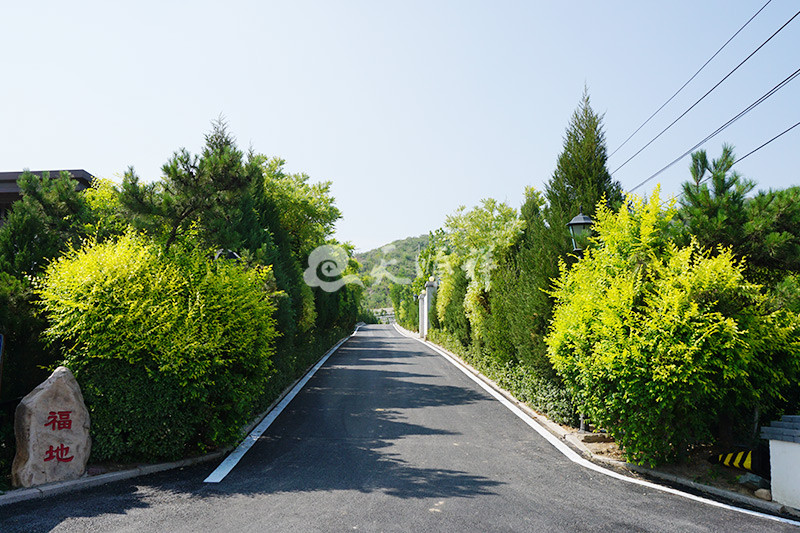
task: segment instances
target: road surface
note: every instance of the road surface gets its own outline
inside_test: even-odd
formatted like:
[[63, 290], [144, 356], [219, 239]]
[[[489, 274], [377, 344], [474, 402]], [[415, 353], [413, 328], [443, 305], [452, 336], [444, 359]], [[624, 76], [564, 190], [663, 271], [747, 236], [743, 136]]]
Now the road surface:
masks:
[[133, 479], [68, 495], [0, 507], [0, 530], [4, 533], [46, 531], [66, 532], [215, 531], [249, 532], [374, 531], [585, 531], [730, 532], [799, 531], [791, 525], [714, 506], [612, 478], [576, 465], [440, 355], [415, 340], [400, 336], [391, 326], [379, 325], [364, 327], [334, 354], [225, 479], [218, 483], [202, 482], [217, 465], [207, 464]]

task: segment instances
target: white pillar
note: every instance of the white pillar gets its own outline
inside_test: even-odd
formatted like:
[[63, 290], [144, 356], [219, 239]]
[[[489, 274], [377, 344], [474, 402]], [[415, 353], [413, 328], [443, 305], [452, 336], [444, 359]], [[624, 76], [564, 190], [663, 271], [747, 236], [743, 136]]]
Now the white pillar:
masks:
[[430, 318], [431, 306], [435, 289], [435, 284], [434, 279], [432, 276], [425, 286], [426, 299], [426, 337], [430, 327]]
[[422, 313], [420, 319], [420, 333], [422, 338], [424, 339], [427, 337], [428, 329], [428, 300], [427, 295], [423, 292], [422, 300], [423, 304]]
[[433, 296], [437, 286], [434, 278], [432, 275], [425, 285], [424, 291], [420, 294], [420, 300], [425, 304], [421, 307], [420, 314], [420, 334], [422, 338], [426, 338], [430, 328], [430, 321], [431, 303], [433, 299]]
[[424, 325], [425, 321], [425, 310], [426, 306], [425, 297], [425, 293], [423, 292], [418, 296], [419, 308], [419, 315], [418, 324], [419, 336], [424, 339], [426, 333]]
[[784, 415], [781, 420], [772, 422], [770, 426], [761, 428], [761, 437], [769, 440], [771, 477], [771, 486], [772, 500], [795, 508], [800, 510], [800, 416], [794, 416]]

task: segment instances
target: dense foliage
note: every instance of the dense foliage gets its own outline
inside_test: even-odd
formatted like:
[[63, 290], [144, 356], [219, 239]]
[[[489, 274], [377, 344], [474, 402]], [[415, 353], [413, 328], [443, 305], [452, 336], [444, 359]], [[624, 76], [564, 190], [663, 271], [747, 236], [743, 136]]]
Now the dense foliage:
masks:
[[[489, 199], [470, 211], [461, 208], [435, 236], [418, 257], [420, 275], [408, 289], [391, 289], [398, 321], [415, 328], [418, 321], [415, 296], [432, 273], [438, 282], [430, 335], [534, 407], [563, 423], [576, 423], [579, 412], [617, 437], [631, 460], [652, 464], [675, 458], [696, 443], [750, 444], [757, 435], [757, 423], [800, 405], [798, 376], [800, 285], [800, 188], [761, 192], [749, 197], [756, 184], [731, 171], [735, 160], [732, 148], [724, 145], [722, 156], [710, 162], [704, 151], [694, 154], [680, 209], [660, 210], [657, 194], [645, 202], [624, 203], [621, 188], [608, 174], [602, 120], [592, 109], [585, 93], [564, 135], [564, 149], [543, 192], [528, 188], [519, 214]], [[587, 257], [578, 261], [565, 224], [580, 211], [597, 219], [595, 238], [578, 243]]]
[[408, 285], [395, 284], [390, 287], [390, 297], [395, 314], [396, 321], [400, 324], [407, 328], [417, 331], [419, 324], [419, 308], [415, 297], [420, 291], [415, 291], [419, 284], [414, 286]]
[[184, 148], [175, 152], [168, 162], [162, 166], [163, 179], [143, 184], [131, 167], [125, 175], [121, 187], [121, 202], [135, 227], [145, 230], [162, 242], [167, 252], [176, 239], [194, 227], [199, 227], [204, 241], [208, 246], [236, 243], [236, 236], [229, 233], [242, 193], [251, 181], [261, 174], [257, 160], [251, 155], [246, 162], [222, 120], [218, 120], [205, 138], [206, 142], [201, 155], [194, 155]]
[[629, 208], [615, 213], [600, 204], [595, 218], [596, 244], [578, 264], [563, 268], [554, 293], [557, 303], [548, 343], [548, 355], [569, 388], [580, 410], [616, 437], [630, 461], [653, 464], [673, 459], [692, 445], [710, 441], [720, 422], [756, 410], [773, 414], [800, 372], [800, 321], [795, 313], [771, 308], [757, 287], [745, 280], [743, 266], [723, 247], [712, 256], [694, 241], [682, 248], [672, 240], [674, 210], [662, 211], [657, 191], [645, 204], [640, 200], [629, 200]]
[[[421, 288], [421, 282], [433, 273], [438, 280], [435, 312], [432, 317], [433, 337], [456, 343], [452, 348], [464, 354], [487, 374], [494, 376], [536, 408], [563, 422], [572, 422], [576, 417], [570, 396], [546, 355], [545, 339], [552, 315], [553, 300], [548, 292], [558, 274], [559, 261], [575, 262], [575, 258], [569, 255], [572, 247], [566, 223], [580, 211], [592, 215], [597, 204], [603, 202], [616, 207], [622, 203], [621, 186], [608, 174], [602, 117], [595, 113], [585, 92], [565, 131], [563, 149], [556, 163], [556, 168], [543, 193], [530, 188], [525, 191], [525, 201], [519, 212], [490, 198], [471, 210], [461, 209], [447, 219], [447, 223], [419, 258], [421, 275], [411, 288]], [[397, 298], [395, 305], [400, 322], [407, 315], [417, 316], [408, 300]], [[403, 291], [398, 289], [393, 292], [399, 297]]]
[[35, 298], [28, 278], [19, 279], [5, 272], [0, 272], [0, 331], [4, 336], [5, 349], [0, 388], [0, 403], [9, 402], [26, 394], [48, 377], [48, 371], [42, 368], [53, 363], [54, 358], [40, 337], [47, 323], [35, 313]]
[[239, 436], [238, 429], [252, 417], [260, 392], [268, 380], [272, 341], [277, 334], [273, 317], [272, 280], [270, 268], [250, 269], [229, 260], [211, 260], [198, 249], [166, 254], [159, 247], [131, 234], [114, 241], [88, 246], [60, 257], [48, 267], [40, 288], [41, 302], [50, 322], [46, 335], [67, 345], [64, 364], [73, 370], [82, 387], [92, 418], [94, 440], [93, 456], [98, 459], [180, 457], [195, 446], [212, 447], [229, 444]]
[[[436, 307], [439, 320], [444, 323], [448, 313], [448, 308], [454, 305], [462, 307], [469, 324], [471, 338], [474, 343], [484, 344], [489, 326], [489, 313], [488, 296], [491, 290], [492, 274], [497, 265], [497, 257], [506, 251], [517, 238], [523, 227], [515, 209], [492, 199], [484, 199], [480, 205], [468, 211], [462, 207], [454, 214], [447, 217], [445, 226], [446, 246], [439, 249], [436, 259], [440, 282]], [[461, 288], [465, 280], [467, 284], [462, 297]]]
[[684, 183], [679, 215], [685, 227], [684, 244], [692, 237], [703, 247], [714, 253], [718, 245], [729, 247], [737, 258], [747, 258], [745, 265], [747, 278], [773, 287], [789, 272], [796, 273], [800, 271], [800, 186], [777, 191], [760, 191], [752, 197], [745, 196], [756, 187], [755, 181], [744, 178], [731, 169], [735, 161], [733, 147], [724, 144], [720, 157], [709, 163], [705, 150], [692, 153], [691, 180]]
[[334, 203], [334, 199], [330, 194], [331, 181], [310, 183], [310, 177], [304, 173], [288, 174], [284, 171], [285, 160], [278, 158], [262, 158], [260, 160], [262, 172], [265, 180], [265, 186], [262, 193], [266, 200], [273, 203], [278, 214], [280, 225], [288, 235], [293, 253], [298, 257], [307, 257], [313, 249], [322, 244], [333, 231], [335, 222], [341, 217], [341, 213]]
[[525, 227], [519, 239], [501, 257], [497, 268], [493, 273], [493, 289], [489, 298], [492, 314], [492, 325], [488, 337], [488, 346], [499, 362], [520, 364], [544, 379], [555, 381], [555, 375], [545, 354], [546, 348], [543, 341], [548, 329], [552, 311], [552, 300], [547, 292], [551, 286], [551, 280], [557, 276], [559, 260], [575, 260], [565, 254], [572, 248], [565, 244], [565, 232], [560, 228], [552, 228], [548, 222], [547, 200], [542, 194], [531, 188], [527, 188], [525, 202], [520, 211]]
[[[362, 287], [353, 284], [331, 293], [309, 287], [302, 278], [312, 250], [324, 244], [340, 246], [346, 257], [346, 275], [358, 273], [359, 265], [352, 258], [352, 248], [329, 239], [335, 223], [341, 215], [330, 193], [330, 182], [312, 183], [306, 174], [286, 174], [283, 160], [240, 150], [222, 120], [216, 120], [199, 155], [180, 148], [163, 167], [161, 180], [142, 182], [131, 167], [119, 187], [106, 180], [95, 180], [90, 189], [78, 192], [68, 174], [56, 177], [25, 175], [19, 181], [23, 198], [13, 205], [0, 232], [0, 327], [7, 339], [2, 395], [10, 409], [60, 362], [68, 365], [77, 375], [92, 415], [93, 459], [148, 460], [173, 457], [233, 442], [254, 411], [263, 408], [359, 320], [373, 319], [362, 310]], [[0, 468], [7, 472], [13, 440], [6, 408], [0, 426]], [[46, 346], [40, 333], [47, 328], [50, 345]]]
[[76, 190], [76, 181], [71, 178], [68, 172], [63, 172], [58, 176], [52, 177], [46, 172], [39, 177], [26, 170], [17, 182], [23, 198], [14, 204], [0, 230], [0, 270], [19, 278], [27, 274], [38, 274], [46, 265], [47, 261], [80, 242], [86, 235], [86, 224], [89, 220], [89, 209], [84, 195]]
[[3, 378], [0, 388], [0, 402], [12, 402], [26, 394], [47, 377], [48, 371], [59, 360], [60, 355], [56, 346], [48, 348], [40, 336], [47, 322], [36, 313], [37, 297], [31, 289], [31, 279], [39, 275], [50, 261], [71, 247], [77, 246], [91, 234], [102, 240], [114, 232], [110, 217], [105, 223], [103, 192], [108, 190], [104, 181], [95, 181], [91, 190], [77, 191], [78, 182], [72, 179], [67, 171], [52, 177], [47, 171], [37, 176], [25, 170], [17, 182], [23, 199], [14, 203], [0, 229], [0, 332], [6, 336]]
[[564, 237], [567, 222], [582, 209], [585, 214], [593, 216], [595, 206], [602, 199], [609, 205], [616, 207], [620, 205], [622, 200], [622, 188], [618, 181], [613, 180], [607, 168], [607, 153], [602, 121], [603, 117], [595, 112], [591, 107], [588, 89], [585, 89], [579, 105], [573, 114], [564, 136], [563, 149], [558, 158], [555, 171], [545, 188], [545, 195], [547, 199], [547, 218], [552, 228], [561, 230]]
[[361, 253], [357, 253], [355, 257], [361, 265], [360, 273], [365, 281], [364, 305], [370, 309], [393, 307], [390, 292], [395, 284], [413, 280], [417, 275], [417, 258], [423, 248], [427, 246], [429, 239], [428, 234], [417, 237], [410, 237], [392, 242], [379, 248]]

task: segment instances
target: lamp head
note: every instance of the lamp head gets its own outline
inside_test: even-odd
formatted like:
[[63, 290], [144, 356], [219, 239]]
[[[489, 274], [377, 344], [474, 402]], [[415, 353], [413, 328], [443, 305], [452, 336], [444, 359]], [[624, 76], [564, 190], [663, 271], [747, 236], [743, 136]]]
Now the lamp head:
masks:
[[579, 214], [572, 219], [567, 225], [570, 232], [574, 251], [578, 251], [582, 249], [577, 245], [581, 237], [591, 231], [591, 228], [593, 224], [593, 220], [589, 216], [582, 214], [582, 205], [579, 210]]

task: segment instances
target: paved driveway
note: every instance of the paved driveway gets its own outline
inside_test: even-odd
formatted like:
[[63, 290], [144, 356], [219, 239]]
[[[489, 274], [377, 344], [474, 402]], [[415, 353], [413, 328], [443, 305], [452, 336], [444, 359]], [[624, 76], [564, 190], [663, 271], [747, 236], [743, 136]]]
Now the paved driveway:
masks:
[[93, 533], [107, 531], [530, 531], [656, 531], [660, 532], [723, 531], [797, 531], [793, 526], [720, 508], [609, 477], [576, 465], [442, 357], [416, 341], [399, 335], [391, 326], [377, 325], [363, 328], [329, 359], [225, 479], [216, 484], [202, 483], [216, 465], [205, 465], [143, 477], [70, 495], [2, 507], [0, 511], [0, 531], [84, 531]]

